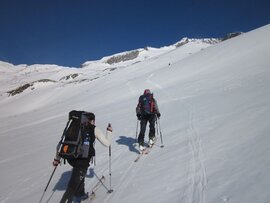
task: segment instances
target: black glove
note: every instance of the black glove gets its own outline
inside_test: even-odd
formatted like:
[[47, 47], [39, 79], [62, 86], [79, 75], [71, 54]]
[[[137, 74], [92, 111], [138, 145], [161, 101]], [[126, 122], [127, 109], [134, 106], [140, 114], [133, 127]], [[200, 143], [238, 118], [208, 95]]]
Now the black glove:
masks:
[[139, 120], [141, 120], [141, 114], [137, 114], [138, 121]]
[[109, 123], [107, 127], [107, 131], [108, 131], [112, 132], [113, 130], [111, 124]]
[[58, 166], [59, 162], [60, 164], [60, 160], [55, 158], [56, 159], [54, 159], [52, 164], [54, 165], [52, 166], [56, 166], [54, 167]]
[[159, 113], [157, 113], [157, 117], [160, 118], [161, 114]]

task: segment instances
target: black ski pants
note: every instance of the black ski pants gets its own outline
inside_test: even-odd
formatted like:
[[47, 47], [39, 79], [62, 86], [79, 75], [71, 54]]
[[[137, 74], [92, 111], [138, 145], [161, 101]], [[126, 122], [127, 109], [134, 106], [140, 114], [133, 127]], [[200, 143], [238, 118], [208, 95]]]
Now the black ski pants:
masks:
[[155, 135], [155, 122], [156, 118], [155, 114], [151, 114], [149, 115], [145, 115], [141, 117], [140, 122], [140, 132], [138, 138], [138, 143], [143, 143], [144, 141], [145, 134], [147, 123], [148, 121], [149, 123], [149, 138], [156, 136]]
[[72, 173], [66, 190], [60, 202], [61, 203], [72, 203], [73, 199], [74, 196], [78, 197], [84, 195], [85, 193], [84, 189], [85, 183], [85, 176], [87, 172], [88, 166], [86, 167], [79, 166], [81, 167], [73, 167]]

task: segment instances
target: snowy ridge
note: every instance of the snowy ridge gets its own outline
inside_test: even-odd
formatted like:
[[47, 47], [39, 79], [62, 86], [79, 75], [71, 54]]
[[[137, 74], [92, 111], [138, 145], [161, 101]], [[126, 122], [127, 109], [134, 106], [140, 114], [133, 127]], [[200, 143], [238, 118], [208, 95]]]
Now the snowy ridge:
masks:
[[[9, 92], [17, 92], [16, 90], [22, 87], [29, 87], [37, 81], [44, 80], [51, 80], [59, 83], [62, 87], [64, 83], [65, 84], [77, 83], [86, 82], [90, 82], [108, 75], [113, 71], [120, 69], [143, 62], [147, 60], [154, 59], [162, 55], [169, 53], [177, 48], [177, 44], [165, 47], [157, 48], [147, 47], [143, 49], [139, 49], [120, 53], [110, 56], [104, 57], [100, 60], [94, 61], [89, 61], [84, 63], [81, 68], [68, 68], [55, 65], [43, 65], [37, 64], [28, 66], [23, 64], [15, 66], [7, 63], [3, 63], [2, 70], [5, 66], [5, 74], [10, 74], [4, 76], [2, 82], [4, 85], [6, 79], [9, 81], [13, 81], [14, 85], [6, 87], [2, 86], [3, 90], [0, 92], [1, 94], [8, 93], [8, 95], [14, 95]], [[185, 42], [185, 46], [181, 47], [181, 52], [180, 56], [178, 55], [177, 59], [187, 57], [190, 55], [200, 51], [205, 48], [212, 44], [207, 42], [213, 39], [193, 39], [184, 38], [180, 42]], [[174, 60], [167, 62], [169, 66]], [[187, 45], [188, 41], [190, 43]], [[133, 56], [135, 53], [135, 57]]]
[[[97, 126], [104, 130], [108, 123], [112, 123], [114, 134], [112, 149], [112, 185], [113, 193], [107, 195], [107, 188], [101, 186], [96, 193], [96, 202], [113, 203], [136, 202], [209, 203], [252, 202], [265, 203], [270, 201], [269, 189], [270, 175], [269, 121], [270, 117], [270, 71], [269, 66], [270, 40], [270, 24], [260, 28], [231, 39], [214, 44], [193, 41], [177, 48], [174, 45], [158, 49], [153, 48], [141, 49], [137, 58], [109, 65], [103, 61], [87, 62], [83, 68], [78, 69], [38, 65], [31, 70], [24, 67], [17, 67], [4, 63], [0, 64], [0, 86], [1, 90], [0, 103], [0, 203], [20, 203], [38, 202], [53, 170], [51, 163], [55, 153], [55, 149], [67, 120], [68, 112], [73, 109], [91, 111], [95, 112]], [[161, 113], [160, 123], [165, 147], [161, 149], [159, 141], [149, 154], [143, 157], [136, 164], [134, 160], [138, 154], [138, 149], [133, 145], [135, 141], [136, 121], [135, 108], [139, 97], [145, 88], [150, 88], [157, 99]], [[46, 194], [43, 202], [59, 202], [64, 191], [72, 168], [66, 164], [58, 167]], [[109, 178], [108, 161], [108, 149], [96, 142], [97, 166], [91, 166], [86, 177], [86, 189], [90, 190], [97, 181], [96, 176]], [[16, 88], [23, 84], [40, 80], [41, 79], [50, 79], [57, 82], [37, 85], [34, 90], [28, 90], [14, 96], [9, 96], [5, 92]], [[78, 74], [74, 79], [72, 74]]]
[[170, 51], [173, 51], [174, 49], [184, 45], [188, 43], [196, 44], [200, 43], [203, 48], [210, 46], [208, 45], [213, 45], [219, 43], [221, 40], [213, 38], [205, 39], [190, 39], [185, 37], [181, 40], [173, 45], [161, 47], [160, 48], [148, 47], [138, 49], [115, 54], [111, 56], [107, 56], [102, 58], [101, 60], [85, 62], [82, 66], [84, 69], [84, 67], [88, 67], [92, 65], [95, 66], [102, 64], [106, 67], [106, 64], [118, 66], [125, 66], [134, 64], [145, 60], [151, 58], [156, 57]]
[[188, 43], [203, 43], [213, 45], [218, 43], [222, 41], [221, 40], [216, 38], [211, 38], [197, 39], [184, 37], [183, 39], [182, 39], [178, 42], [173, 45], [177, 48], [182, 46]]

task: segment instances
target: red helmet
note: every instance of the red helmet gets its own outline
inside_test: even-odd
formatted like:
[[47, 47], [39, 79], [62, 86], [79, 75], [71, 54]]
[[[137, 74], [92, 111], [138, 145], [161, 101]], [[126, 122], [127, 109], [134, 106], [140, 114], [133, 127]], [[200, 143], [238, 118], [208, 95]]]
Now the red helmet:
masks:
[[145, 89], [144, 92], [144, 94], [148, 94], [151, 93], [150, 89]]

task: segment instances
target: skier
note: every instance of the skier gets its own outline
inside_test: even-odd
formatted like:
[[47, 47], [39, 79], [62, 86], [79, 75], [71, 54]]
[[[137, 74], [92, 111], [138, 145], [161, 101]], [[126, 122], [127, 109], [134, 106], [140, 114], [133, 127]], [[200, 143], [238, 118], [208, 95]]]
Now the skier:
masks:
[[136, 112], [138, 120], [140, 120], [140, 132], [138, 138], [139, 148], [142, 152], [145, 149], [144, 144], [144, 140], [147, 122], [149, 122], [149, 128], [150, 126], [149, 135], [149, 144], [150, 146], [154, 144], [156, 138], [155, 137], [155, 123], [156, 115], [159, 119], [161, 115], [156, 101], [153, 97], [153, 95], [149, 89], [144, 89], [144, 94], [139, 97], [139, 99], [138, 104], [136, 108]]
[[[76, 158], [78, 159], [67, 159], [68, 163], [73, 167], [72, 173], [66, 190], [62, 197], [60, 203], [71, 203], [73, 200], [73, 198], [83, 200], [88, 198], [89, 197], [88, 193], [85, 193], [84, 183], [85, 181], [85, 176], [87, 172], [87, 170], [90, 165], [90, 163], [92, 156], [89, 154], [88, 158], [84, 159]], [[89, 128], [88, 133], [93, 137], [98, 139], [100, 143], [101, 143], [105, 146], [109, 147], [111, 144], [112, 132], [113, 130], [110, 124], [108, 124], [106, 136], [104, 135], [100, 129], [95, 126], [95, 116], [92, 112], [91, 115], [87, 124], [88, 130]], [[60, 158], [56, 152], [56, 155], [53, 161], [53, 166], [57, 166], [60, 162]], [[91, 149], [90, 148], [90, 144], [89, 146], [89, 150], [93, 150]]]

